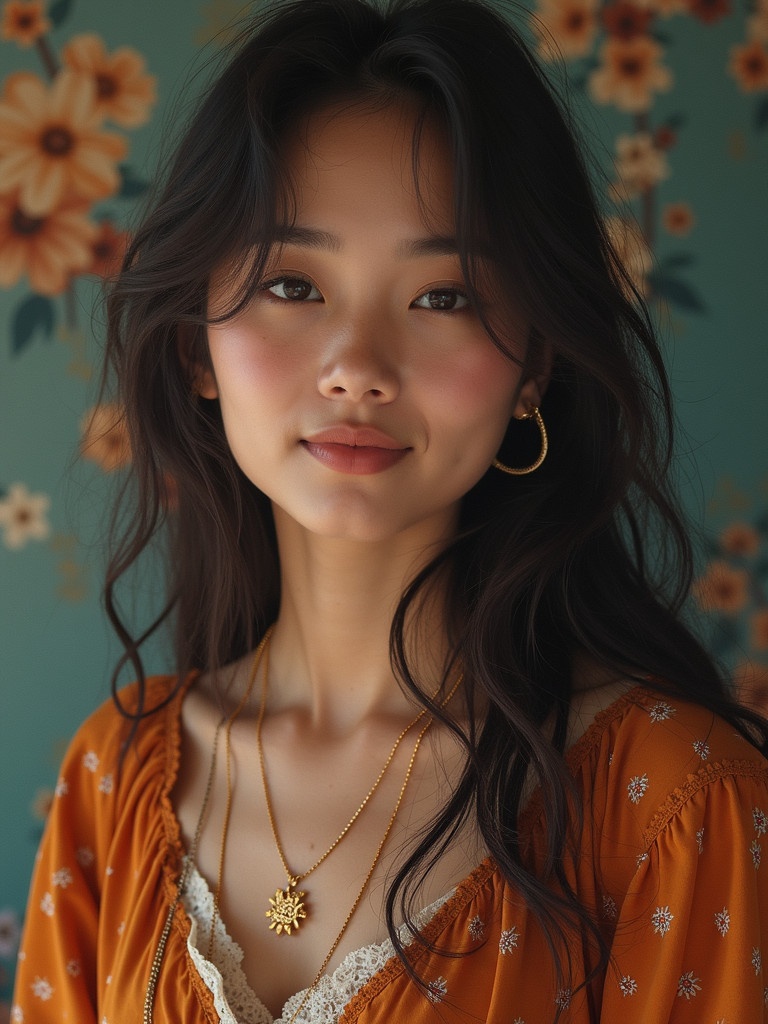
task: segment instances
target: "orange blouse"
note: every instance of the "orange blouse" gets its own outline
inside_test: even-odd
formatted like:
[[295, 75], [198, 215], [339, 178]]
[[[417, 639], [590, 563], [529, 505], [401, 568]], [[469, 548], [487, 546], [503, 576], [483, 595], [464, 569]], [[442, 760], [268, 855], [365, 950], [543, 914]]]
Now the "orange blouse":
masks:
[[[754, 1024], [768, 1020], [768, 997], [761, 956], [768, 948], [768, 860], [768, 763], [726, 723], [697, 706], [637, 688], [603, 711], [567, 757], [584, 808], [578, 853], [564, 868], [581, 901], [593, 909], [613, 952], [608, 969], [587, 987], [580, 986], [590, 953], [575, 942], [570, 949], [572, 988], [557, 987], [549, 949], [533, 916], [489, 858], [459, 885], [422, 931], [441, 949], [466, 954], [457, 958], [421, 950], [416, 969], [429, 985], [426, 994], [411, 982], [398, 959], [393, 957], [352, 996], [338, 1020], [344, 1024], [455, 1024], [482, 1021], [504, 1024], [550, 1024], [559, 1008], [561, 1024], [596, 1022], [631, 1024]], [[183, 851], [170, 797], [179, 762], [181, 695], [145, 722], [119, 768], [125, 723], [109, 701], [80, 728], [65, 758], [32, 883], [11, 1019], [14, 1024], [133, 1024], [140, 1021], [151, 965], [175, 890]], [[181, 904], [177, 905], [156, 992], [155, 1024], [217, 1024], [219, 1018], [210, 992], [197, 973], [187, 947], [191, 921]], [[532, 866], [543, 862], [546, 844], [540, 797], [534, 796], [520, 823]], [[173, 680], [163, 676], [150, 681], [150, 702], [160, 699]]]

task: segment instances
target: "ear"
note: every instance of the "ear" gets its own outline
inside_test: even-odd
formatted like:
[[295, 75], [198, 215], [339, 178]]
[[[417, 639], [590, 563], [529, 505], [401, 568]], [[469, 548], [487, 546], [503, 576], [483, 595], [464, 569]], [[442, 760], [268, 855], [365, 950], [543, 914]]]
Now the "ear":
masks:
[[536, 356], [534, 373], [529, 373], [524, 380], [520, 389], [514, 411], [514, 416], [519, 419], [528, 416], [532, 407], [539, 407], [546, 392], [550, 379], [554, 357], [551, 344], [543, 342]]
[[183, 324], [178, 326], [177, 335], [177, 350], [180, 362], [187, 374], [193, 392], [205, 399], [216, 399], [219, 395], [215, 375], [208, 359], [203, 357], [200, 351], [200, 343], [194, 336], [194, 328], [187, 324]]

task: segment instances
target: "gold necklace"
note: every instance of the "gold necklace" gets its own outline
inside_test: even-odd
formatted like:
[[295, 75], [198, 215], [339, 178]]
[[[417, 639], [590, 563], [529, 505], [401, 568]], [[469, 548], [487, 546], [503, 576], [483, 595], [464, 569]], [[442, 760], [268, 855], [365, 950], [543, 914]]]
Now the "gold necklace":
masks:
[[[411, 776], [412, 770], [422, 739], [433, 723], [431, 716], [421, 729], [413, 749], [397, 801], [382, 838], [378, 846], [371, 864], [349, 912], [346, 917], [338, 934], [323, 961], [316, 975], [290, 1019], [289, 1024], [294, 1024], [300, 1012], [306, 1004], [322, 977], [347, 928], [360, 902], [377, 865], [395, 821]], [[450, 699], [461, 681], [460, 676], [446, 701]]]
[[[269, 647], [267, 646], [264, 653], [262, 696], [256, 731], [260, 767], [266, 807], [274, 842], [287, 878], [287, 885], [283, 888], [278, 888], [269, 900], [270, 907], [264, 914], [270, 920], [269, 929], [278, 934], [290, 934], [298, 929], [301, 921], [306, 919], [308, 914], [304, 899], [307, 893], [296, 888], [299, 882], [310, 875], [333, 852], [349, 831], [378, 788], [406, 734], [417, 724], [426, 713], [425, 708], [401, 731], [390, 751], [380, 772], [366, 795], [338, 836], [318, 859], [304, 872], [294, 874], [289, 867], [278, 832], [268, 784], [262, 737], [263, 720], [265, 715], [268, 681]], [[461, 676], [448, 698], [452, 697], [461, 680]]]
[[229, 718], [223, 717], [216, 726], [212, 748], [212, 753], [201, 810], [189, 850], [184, 860], [174, 898], [168, 909], [162, 932], [152, 962], [143, 1009], [143, 1024], [153, 1024], [153, 1009], [158, 980], [176, 910], [184, 893], [195, 859], [207, 812], [214, 783], [219, 739], [222, 728], [226, 726], [226, 758], [227, 798], [220, 850], [217, 886], [214, 896], [214, 911], [209, 936], [208, 959], [211, 960], [216, 922], [218, 915], [222, 881], [224, 856], [231, 806], [232, 789], [231, 782], [231, 746], [230, 739], [232, 725], [244, 708], [251, 694], [262, 654], [269, 641], [272, 630], [271, 626], [265, 634], [256, 651], [248, 683], [242, 699]]

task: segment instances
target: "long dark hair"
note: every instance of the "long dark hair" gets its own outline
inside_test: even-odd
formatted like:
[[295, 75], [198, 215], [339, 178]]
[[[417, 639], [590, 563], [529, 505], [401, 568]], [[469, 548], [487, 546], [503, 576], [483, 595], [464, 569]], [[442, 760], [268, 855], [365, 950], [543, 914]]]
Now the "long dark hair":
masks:
[[[182, 678], [193, 666], [214, 670], [252, 649], [279, 609], [278, 559], [270, 503], [240, 472], [226, 443], [217, 402], [200, 399], [178, 350], [181, 342], [198, 365], [206, 363], [207, 280], [224, 260], [240, 259], [250, 267], [239, 303], [252, 293], [291, 199], [280, 159], [280, 142], [310, 109], [343, 97], [384, 103], [405, 95], [445, 130], [454, 158], [456, 232], [470, 294], [477, 288], [472, 255], [480, 247], [494, 267], [495, 283], [531, 324], [527, 371], [534, 372], [546, 347], [555, 354], [550, 384], [541, 409], [550, 434], [550, 453], [540, 470], [522, 478], [490, 470], [464, 499], [458, 536], [407, 588], [392, 624], [390, 657], [404, 687], [456, 731], [456, 725], [432, 703], [410, 671], [404, 622], [438, 572], [448, 585], [448, 626], [452, 663], [462, 663], [470, 707], [466, 767], [451, 799], [392, 883], [385, 903], [389, 932], [402, 955], [393, 921], [410, 910], [421, 879], [467, 815], [474, 812], [486, 848], [540, 919], [562, 973], [561, 943], [575, 927], [595, 946], [595, 972], [605, 966], [608, 954], [597, 928], [568, 885], [562, 863], [569, 836], [569, 784], [563, 761], [575, 652], [624, 678], [654, 678], [666, 692], [691, 698], [719, 713], [765, 751], [768, 741], [762, 721], [734, 704], [713, 662], [679, 618], [692, 573], [690, 543], [667, 482], [673, 451], [671, 398], [661, 355], [646, 312], [613, 253], [568, 118], [517, 34], [490, 6], [473, 0], [401, 0], [379, 5], [358, 0], [291, 0], [262, 15], [208, 91], [179, 145], [160, 192], [135, 236], [109, 301], [109, 356], [130, 432], [135, 490], [108, 568], [106, 605], [141, 684], [144, 677], [139, 643], [119, 613], [115, 586], [159, 534], [168, 539], [168, 604], [149, 631], [170, 615], [175, 624], [177, 670]], [[516, 826], [527, 776], [543, 788], [549, 847], [545, 865], [537, 877], [526, 869]], [[514, 420], [509, 431], [510, 461], [520, 463], [525, 440]], [[487, 324], [493, 342], [506, 351], [503, 326]], [[476, 718], [471, 712], [477, 696], [492, 712]], [[545, 722], [554, 721], [553, 738], [545, 738]], [[169, 513], [169, 480], [177, 497]]]

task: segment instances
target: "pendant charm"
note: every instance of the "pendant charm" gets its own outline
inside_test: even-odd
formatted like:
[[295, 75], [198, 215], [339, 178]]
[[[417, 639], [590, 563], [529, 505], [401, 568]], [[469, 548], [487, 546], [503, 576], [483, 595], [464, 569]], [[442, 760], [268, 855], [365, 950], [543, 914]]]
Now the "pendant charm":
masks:
[[290, 936], [293, 930], [298, 930], [300, 922], [308, 916], [302, 900], [307, 893], [295, 890], [298, 880], [291, 877], [285, 889], [277, 889], [274, 896], [269, 899], [270, 907], [265, 913], [266, 917], [270, 919], [269, 929], [274, 930], [279, 936], [283, 931]]

